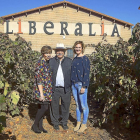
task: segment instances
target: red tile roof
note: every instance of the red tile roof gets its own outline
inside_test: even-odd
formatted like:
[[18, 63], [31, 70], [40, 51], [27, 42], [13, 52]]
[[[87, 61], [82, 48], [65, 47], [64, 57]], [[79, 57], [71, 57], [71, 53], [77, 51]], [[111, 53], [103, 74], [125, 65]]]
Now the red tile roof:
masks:
[[106, 15], [102, 13], [92, 10], [88, 8], [86, 8], [82, 6], [66, 1], [63, 1], [59, 2], [43, 6], [39, 7], [24, 11], [8, 15], [4, 16], [1, 17], [5, 19], [10, 19], [16, 16], [16, 17], [24, 14], [28, 14], [32, 12], [40, 11], [42, 9], [50, 8], [54, 8], [56, 6], [61, 6], [61, 5], [66, 6], [70, 6], [80, 9], [78, 10], [82, 10], [86, 12], [89, 12], [89, 14], [94, 14], [102, 18], [103, 17], [105, 19], [112, 20], [113, 23], [114, 21], [125, 25], [126, 26], [133, 26], [133, 24], [126, 22], [122, 20], [120, 20], [111, 16]]

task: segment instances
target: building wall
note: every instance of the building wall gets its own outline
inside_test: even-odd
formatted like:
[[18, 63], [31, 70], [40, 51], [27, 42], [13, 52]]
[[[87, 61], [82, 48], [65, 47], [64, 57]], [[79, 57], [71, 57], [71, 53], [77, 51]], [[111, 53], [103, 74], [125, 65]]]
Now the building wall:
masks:
[[4, 30], [4, 25], [0, 24], [0, 32], [2, 32], [3, 34]]
[[[114, 24], [113, 21], [109, 21], [105, 19], [102, 19], [101, 21], [101, 17], [97, 17], [96, 15], [90, 15], [89, 17], [89, 13], [79, 10], [77, 13], [77, 9], [67, 6], [66, 8], [62, 6], [58, 6], [60, 7], [55, 7], [52, 9], [41, 10], [40, 14], [39, 11], [32, 13], [32, 14], [22, 15], [13, 19], [10, 19], [10, 22], [15, 21], [13, 22], [18, 22], [19, 18], [21, 19], [21, 22], [35, 21], [36, 22], [45, 22], [50, 21], [54, 23], [60, 23], [60, 21], [68, 22], [68, 24], [71, 23], [77, 23], [79, 22], [83, 24], [93, 23], [94, 24], [101, 24], [102, 21], [104, 21], [104, 24], [107, 25], [112, 25]], [[102, 36], [98, 35], [94, 36], [90, 36], [87, 34], [83, 34], [83, 36], [76, 36], [73, 34], [65, 35], [65, 39], [64, 40], [63, 35], [58, 34], [48, 35], [44, 33], [37, 33], [34, 35], [29, 35], [28, 33], [24, 33], [19, 35], [25, 39], [25, 40], [33, 42], [32, 43], [32, 49], [35, 50], [40, 51], [40, 48], [44, 45], [49, 45], [55, 48], [57, 43], [64, 43], [64, 45], [71, 47], [72, 47], [75, 41], [80, 40], [84, 41], [85, 44], [95, 44], [99, 43], [102, 39]], [[124, 26], [120, 25], [120, 33], [122, 38], [126, 41], [131, 37], [131, 29], [130, 29], [127, 27], [124, 28]], [[119, 38], [120, 37], [114, 36], [116, 37], [111, 37], [109, 34], [106, 38], [109, 43], [111, 44], [115, 44]], [[93, 49], [92, 47], [87, 47], [85, 53], [91, 53]], [[0, 32], [4, 32], [4, 25], [0, 24]], [[15, 34], [9, 34], [10, 38], [14, 40], [17, 37], [13, 35]]]

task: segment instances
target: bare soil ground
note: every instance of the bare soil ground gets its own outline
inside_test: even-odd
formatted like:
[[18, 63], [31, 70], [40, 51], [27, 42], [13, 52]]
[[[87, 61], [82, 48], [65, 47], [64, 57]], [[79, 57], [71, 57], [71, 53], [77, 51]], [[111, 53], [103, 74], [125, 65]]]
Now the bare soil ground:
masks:
[[116, 124], [114, 124], [108, 123], [99, 128], [96, 124], [95, 126], [97, 120], [100, 116], [100, 111], [98, 108], [98, 104], [93, 101], [89, 101], [89, 105], [90, 111], [88, 122], [87, 124], [88, 128], [84, 133], [79, 134], [74, 132], [73, 129], [76, 123], [76, 111], [75, 113], [76, 107], [75, 102], [73, 98], [72, 96], [72, 98], [70, 108], [70, 114], [68, 122], [68, 127], [69, 127], [68, 131], [64, 131], [62, 127], [60, 125], [60, 129], [59, 131], [55, 131], [52, 126], [50, 121], [49, 112], [49, 110], [46, 114], [43, 121], [43, 125], [46, 130], [48, 130], [48, 134], [43, 133], [39, 134], [34, 133], [31, 129], [32, 123], [33, 125], [34, 120], [37, 110], [37, 105], [33, 104], [29, 106], [24, 107], [24, 108], [20, 116], [12, 117], [8, 116], [6, 124], [7, 126], [4, 130], [3, 134], [0, 135], [0, 140], [140, 140], [140, 134], [138, 131], [127, 129], [123, 127], [121, 127]]

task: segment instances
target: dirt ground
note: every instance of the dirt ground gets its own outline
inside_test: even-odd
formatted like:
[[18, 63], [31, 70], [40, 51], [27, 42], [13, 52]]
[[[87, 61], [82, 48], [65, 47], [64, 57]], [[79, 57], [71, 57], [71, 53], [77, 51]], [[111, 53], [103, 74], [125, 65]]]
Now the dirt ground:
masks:
[[72, 98], [70, 108], [70, 114], [68, 122], [68, 127], [69, 127], [68, 131], [64, 131], [61, 125], [59, 131], [55, 131], [52, 126], [50, 121], [49, 112], [49, 110], [46, 114], [43, 121], [43, 125], [46, 130], [48, 130], [48, 132], [46, 135], [45, 133], [37, 134], [32, 131], [31, 132], [31, 127], [34, 121], [35, 116], [37, 111], [37, 105], [33, 104], [29, 106], [24, 107], [24, 108], [20, 116], [12, 117], [8, 116], [6, 124], [7, 126], [4, 130], [4, 134], [0, 136], [0, 140], [50, 140], [140, 140], [140, 133], [137, 131], [133, 130], [133, 131], [128, 129], [119, 127], [120, 126], [115, 126], [111, 124], [105, 124], [105, 125], [101, 127], [95, 126], [95, 121], [97, 121], [98, 117], [99, 113], [100, 114], [96, 103], [93, 103], [91, 100], [89, 103], [89, 108], [90, 112], [88, 122], [87, 124], [88, 128], [84, 133], [79, 134], [73, 131], [73, 127], [75, 126], [76, 122], [76, 111], [75, 113], [76, 107], [75, 102], [73, 98], [72, 96]]

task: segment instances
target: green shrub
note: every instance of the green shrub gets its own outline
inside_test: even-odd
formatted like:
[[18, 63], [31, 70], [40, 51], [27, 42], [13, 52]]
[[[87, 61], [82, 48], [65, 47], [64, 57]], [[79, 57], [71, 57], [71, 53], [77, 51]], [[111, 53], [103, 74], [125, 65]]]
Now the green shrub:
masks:
[[[9, 113], [13, 116], [19, 114], [24, 105], [33, 102], [33, 97], [32, 90], [33, 92], [34, 74], [34, 70], [36, 62], [41, 54], [40, 53], [36, 51], [32, 51], [31, 46], [30, 48], [31, 43], [29, 42], [27, 43], [24, 39], [19, 36], [14, 40], [16, 41], [12, 41], [7, 34], [1, 33], [0, 34], [0, 116], [6, 117], [6, 114]], [[0, 128], [2, 129], [3, 124], [3, 120], [0, 120]]]
[[92, 94], [94, 99], [98, 101], [100, 101], [101, 104], [100, 104], [103, 108], [102, 113], [102, 117], [100, 121], [101, 123], [105, 123], [109, 120], [114, 121], [119, 119], [120, 123], [126, 126], [127, 127], [129, 127], [140, 120], [140, 86], [139, 85], [140, 69], [140, 24], [138, 24], [132, 29], [138, 32], [134, 32], [136, 41], [134, 44], [126, 42], [121, 39], [114, 45], [107, 44], [103, 43], [99, 43], [95, 48], [96, 52], [89, 56], [90, 62], [91, 62], [90, 85], [89, 90]]

